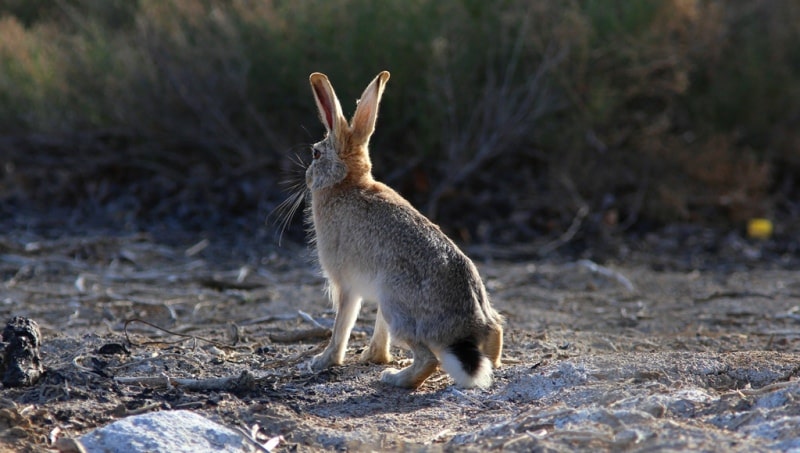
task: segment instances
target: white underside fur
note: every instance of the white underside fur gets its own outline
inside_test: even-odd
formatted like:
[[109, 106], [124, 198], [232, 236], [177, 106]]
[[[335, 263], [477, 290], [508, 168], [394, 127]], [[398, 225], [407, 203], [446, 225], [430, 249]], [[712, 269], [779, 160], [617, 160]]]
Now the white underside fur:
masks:
[[440, 362], [441, 366], [453, 379], [457, 385], [463, 388], [472, 388], [476, 387], [484, 389], [490, 387], [492, 383], [492, 367], [490, 361], [485, 357], [481, 357], [481, 361], [477, 373], [473, 376], [469, 375], [464, 369], [459, 359], [453, 354], [448, 351], [441, 353]]

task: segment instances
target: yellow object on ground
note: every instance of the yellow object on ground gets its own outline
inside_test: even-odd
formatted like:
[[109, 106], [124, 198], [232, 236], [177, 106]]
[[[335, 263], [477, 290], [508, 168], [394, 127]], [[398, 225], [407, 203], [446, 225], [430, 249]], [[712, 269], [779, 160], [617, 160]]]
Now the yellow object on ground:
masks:
[[766, 239], [770, 238], [773, 232], [773, 226], [772, 222], [768, 219], [760, 218], [753, 218], [748, 221], [747, 228], [747, 233], [748, 237], [756, 239]]

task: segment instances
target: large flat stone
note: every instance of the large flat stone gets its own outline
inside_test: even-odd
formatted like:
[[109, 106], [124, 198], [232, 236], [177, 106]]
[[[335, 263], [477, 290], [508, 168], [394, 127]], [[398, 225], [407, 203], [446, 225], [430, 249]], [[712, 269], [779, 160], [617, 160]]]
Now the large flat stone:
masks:
[[145, 452], [200, 453], [204, 452], [227, 453], [246, 453], [258, 451], [242, 434], [192, 412], [181, 410], [149, 413], [125, 418], [93, 431], [78, 439], [88, 453], [134, 453]]

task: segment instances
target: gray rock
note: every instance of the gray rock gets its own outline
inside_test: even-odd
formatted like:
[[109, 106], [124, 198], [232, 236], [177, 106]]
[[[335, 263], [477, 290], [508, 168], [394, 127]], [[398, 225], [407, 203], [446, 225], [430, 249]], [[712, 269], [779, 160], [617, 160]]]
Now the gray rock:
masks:
[[242, 434], [192, 412], [181, 410], [149, 413], [125, 418], [93, 431], [78, 439], [88, 453], [180, 452], [195, 453], [209, 452], [220, 453], [237, 453], [258, 451]]

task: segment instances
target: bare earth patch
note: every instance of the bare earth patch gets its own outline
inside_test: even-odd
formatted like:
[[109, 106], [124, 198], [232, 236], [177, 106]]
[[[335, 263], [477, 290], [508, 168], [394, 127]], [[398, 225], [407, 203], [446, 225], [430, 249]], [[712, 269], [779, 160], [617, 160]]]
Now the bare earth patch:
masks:
[[[225, 246], [195, 238], [185, 243], [157, 241], [147, 235], [120, 237], [97, 235], [46, 240], [28, 233], [0, 236], [0, 321], [25, 315], [41, 327], [44, 374], [32, 387], [0, 389], [0, 446], [9, 451], [35, 451], [52, 447], [58, 437], [75, 437], [129, 415], [151, 411], [188, 409], [230, 426], [250, 430], [257, 423], [264, 438], [283, 434], [278, 450], [475, 450], [648, 450], [652, 449], [745, 451], [800, 449], [800, 275], [793, 271], [758, 268], [740, 272], [654, 271], [647, 263], [598, 266], [592, 262], [478, 263], [495, 305], [507, 318], [505, 361], [490, 390], [459, 390], [441, 373], [413, 392], [378, 383], [381, 366], [356, 364], [356, 352], [367, 344], [376, 308], [367, 303], [352, 337], [348, 365], [313, 374], [307, 360], [323, 344], [334, 315], [322, 292], [322, 281], [303, 248], [230, 252]], [[396, 367], [408, 359], [398, 350]]]

